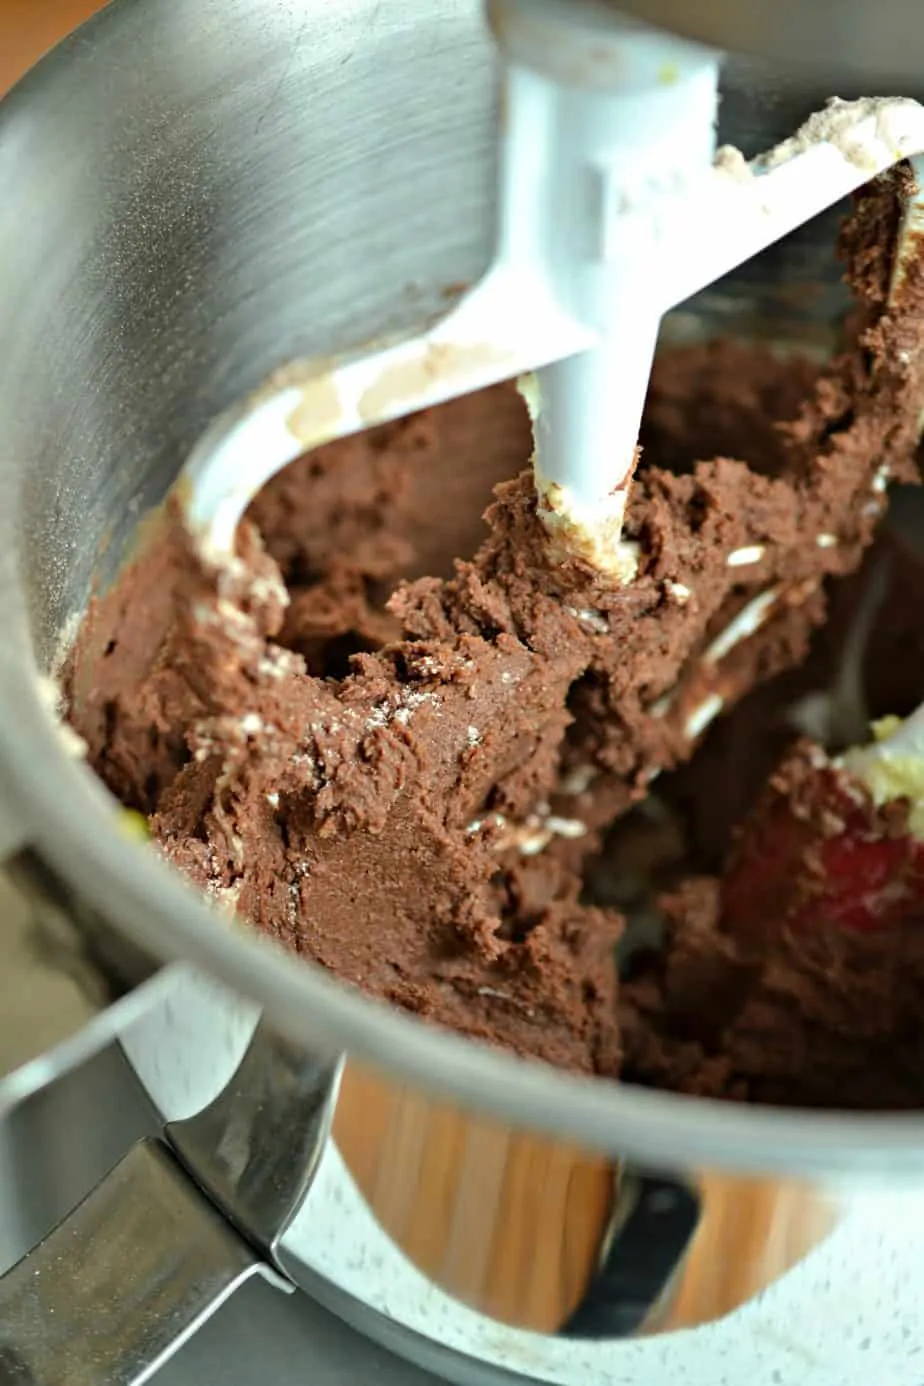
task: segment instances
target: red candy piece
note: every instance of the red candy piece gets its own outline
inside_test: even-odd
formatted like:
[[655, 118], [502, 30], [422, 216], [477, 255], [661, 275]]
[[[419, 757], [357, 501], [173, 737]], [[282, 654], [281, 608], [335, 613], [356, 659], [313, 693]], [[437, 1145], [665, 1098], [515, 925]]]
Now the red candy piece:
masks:
[[859, 931], [883, 930], [901, 924], [914, 906], [924, 907], [924, 854], [921, 843], [909, 838], [870, 840], [849, 831], [825, 843], [820, 852], [825, 885], [819, 897], [797, 914], [792, 922], [795, 926], [828, 925]]
[[794, 929], [831, 928], [862, 932], [886, 930], [900, 924], [911, 915], [924, 914], [924, 844], [906, 835], [884, 835], [884, 818], [865, 797], [857, 780], [829, 767], [813, 769], [803, 757], [795, 785], [786, 774], [776, 778], [747, 824], [723, 883], [723, 914], [727, 927], [736, 934], [773, 931], [785, 924]]

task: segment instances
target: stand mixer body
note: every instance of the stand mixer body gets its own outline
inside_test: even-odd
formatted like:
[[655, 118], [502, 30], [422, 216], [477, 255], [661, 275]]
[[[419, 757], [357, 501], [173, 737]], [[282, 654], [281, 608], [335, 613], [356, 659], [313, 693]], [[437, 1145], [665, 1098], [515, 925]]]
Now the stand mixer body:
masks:
[[[0, 741], [2, 836], [32, 894], [65, 902], [103, 949], [128, 939], [141, 949], [141, 976], [165, 959], [187, 959], [201, 971], [169, 968], [142, 984], [73, 1043], [0, 1086], [0, 1103], [16, 1169], [29, 1166], [26, 1114], [86, 1091], [107, 1104], [112, 1135], [69, 1181], [69, 1200], [20, 1227], [5, 1247], [5, 1266], [26, 1257], [0, 1284], [0, 1340], [43, 1381], [42, 1310], [80, 1302], [58, 1337], [77, 1363], [92, 1297], [36, 1301], [36, 1274], [74, 1243], [74, 1228], [150, 1227], [151, 1175], [185, 1218], [170, 1226], [175, 1267], [205, 1225], [215, 1260], [190, 1303], [175, 1297], [172, 1327], [185, 1332], [245, 1272], [288, 1276], [375, 1334], [461, 1381], [477, 1379], [472, 1362], [550, 1382], [641, 1382], [688, 1369], [699, 1348], [656, 1332], [711, 1323], [767, 1286], [847, 1216], [857, 1230], [849, 1255], [912, 1223], [924, 1164], [921, 1121], [735, 1110], [573, 1078], [473, 1046], [376, 1006], [215, 920], [186, 888], [117, 833], [112, 804], [62, 752], [35, 687], [98, 573], [112, 574], [142, 511], [161, 500], [206, 425], [286, 361], [344, 350], [378, 332], [412, 332], [431, 319], [447, 284], [478, 279], [489, 261], [492, 230], [492, 56], [475, 7], [318, 7], [312, 23], [280, 6], [269, 26], [262, 5], [122, 1], [14, 93], [0, 123], [0, 165], [16, 216], [3, 227], [2, 317], [18, 346], [0, 364], [0, 405], [9, 453], [0, 475], [3, 591], [0, 690], [10, 715]], [[838, 284], [829, 271], [829, 223], [687, 308], [700, 330], [763, 327], [781, 340], [825, 340]], [[135, 1335], [147, 1286], [136, 1276], [126, 1301], [124, 1261], [96, 1257], [87, 1280], [125, 1333], [96, 1379], [142, 1381], [167, 1340]], [[819, 101], [818, 89], [753, 104], [754, 76], [728, 81], [727, 136], [756, 152], [789, 133]], [[763, 1379], [785, 1370], [823, 1386], [851, 1380], [843, 1362], [831, 1365], [789, 1300], [780, 1318], [758, 1319], [749, 1352], [777, 1336]], [[882, 1386], [901, 1380], [903, 1307], [869, 1325], [884, 1354], [863, 1369]], [[35, 1245], [137, 1137], [152, 1140], [95, 1203], [38, 1249]], [[650, 1244], [665, 1208], [675, 1212], [654, 1277], [623, 1254], [633, 1231]], [[360, 107], [396, 108], [414, 73], [422, 103], [385, 128], [371, 128]], [[803, 315], [781, 291], [800, 262], [824, 288]], [[227, 1130], [245, 1131], [260, 1159], [229, 1170]], [[106, 1055], [105, 1100], [81, 1081], [88, 1055]], [[145, 43], [152, 53], [141, 94], [127, 58]], [[196, 1195], [188, 1170], [236, 1229], [216, 1238], [213, 1204]], [[420, 205], [409, 237], [404, 189], [414, 176]], [[720, 1324], [708, 1379], [731, 1348]], [[579, 1223], [569, 1267], [553, 1260]], [[283, 1200], [267, 1205], [259, 1173]], [[581, 1189], [577, 1211], [559, 1193]]]
[[891, 0], [872, 6], [865, 0], [782, 0], [771, 7], [760, 0], [668, 0], [595, 0], [598, 10], [612, 9], [681, 36], [730, 53], [751, 56], [785, 67], [812, 73], [821, 86], [847, 84], [892, 91], [914, 89], [920, 72], [924, 45], [915, 0]]

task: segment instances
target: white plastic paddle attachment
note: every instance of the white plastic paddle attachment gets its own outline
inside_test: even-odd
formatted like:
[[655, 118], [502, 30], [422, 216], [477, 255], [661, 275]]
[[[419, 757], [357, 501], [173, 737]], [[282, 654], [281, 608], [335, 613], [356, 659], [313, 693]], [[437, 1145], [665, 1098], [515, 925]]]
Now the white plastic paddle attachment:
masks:
[[[749, 164], [734, 150], [714, 150], [719, 55], [569, 0], [491, 0], [491, 18], [505, 62], [497, 252], [492, 269], [449, 315], [419, 336], [358, 351], [346, 359], [294, 363], [211, 428], [186, 463], [179, 492], [204, 557], [219, 560], [233, 551], [236, 528], [252, 497], [273, 475], [303, 453], [324, 443], [509, 378], [525, 375], [536, 440], [535, 468], [540, 504], [554, 553], [580, 555], [621, 582], [632, 578], [632, 550], [620, 538], [644, 400], [661, 318], [669, 310], [894, 164], [924, 151], [924, 107], [906, 98], [831, 103], [783, 145]], [[912, 204], [903, 245], [909, 247], [922, 212]]]

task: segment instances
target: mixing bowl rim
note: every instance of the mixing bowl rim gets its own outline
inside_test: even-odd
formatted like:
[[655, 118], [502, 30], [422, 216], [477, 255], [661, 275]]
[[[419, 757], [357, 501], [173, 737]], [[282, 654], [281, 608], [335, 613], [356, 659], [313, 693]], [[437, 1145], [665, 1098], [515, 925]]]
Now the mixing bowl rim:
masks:
[[[571, 1074], [452, 1033], [361, 993], [308, 961], [296, 962], [268, 939], [229, 924], [155, 854], [126, 839], [118, 829], [114, 801], [89, 769], [67, 756], [40, 692], [39, 673], [30, 649], [23, 588], [14, 570], [15, 544], [9, 509], [0, 503], [0, 524], [9, 542], [0, 544], [0, 751], [0, 795], [21, 814], [24, 836], [82, 899], [112, 921], [114, 900], [119, 900], [119, 926], [126, 935], [164, 961], [189, 961], [265, 1007], [288, 1032], [325, 1052], [345, 1050], [359, 1060], [485, 1116], [664, 1168], [718, 1167], [740, 1173], [774, 1173], [829, 1178], [924, 1177], [924, 1114], [859, 1114], [748, 1107]], [[70, 56], [59, 46], [13, 90], [21, 98], [38, 92], [41, 82]], [[97, 34], [132, 7], [115, 3], [90, 20]]]
[[[621, 1084], [605, 1078], [571, 1074], [455, 1034], [366, 995], [302, 958], [296, 963], [278, 944], [229, 923], [153, 851], [127, 839], [118, 827], [117, 803], [89, 768], [67, 756], [39, 692], [39, 671], [9, 657], [9, 642], [1, 642], [0, 701], [10, 714], [0, 721], [0, 786], [20, 812], [27, 837], [80, 897], [160, 960], [191, 962], [264, 1007], [286, 1031], [325, 1052], [346, 1050], [357, 1060], [486, 1116], [568, 1139], [605, 1152], [668, 1167], [719, 1166], [739, 1173], [837, 1176], [924, 1175], [924, 1115], [818, 1112], [742, 1105]], [[112, 899], [123, 901], [115, 920]]]

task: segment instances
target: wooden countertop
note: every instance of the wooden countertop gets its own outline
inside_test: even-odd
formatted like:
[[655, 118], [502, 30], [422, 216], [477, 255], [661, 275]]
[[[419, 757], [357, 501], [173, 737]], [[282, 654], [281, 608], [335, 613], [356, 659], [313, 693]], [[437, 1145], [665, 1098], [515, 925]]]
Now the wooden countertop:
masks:
[[49, 49], [82, 21], [102, 6], [104, 0], [0, 0], [0, 93], [10, 86]]

